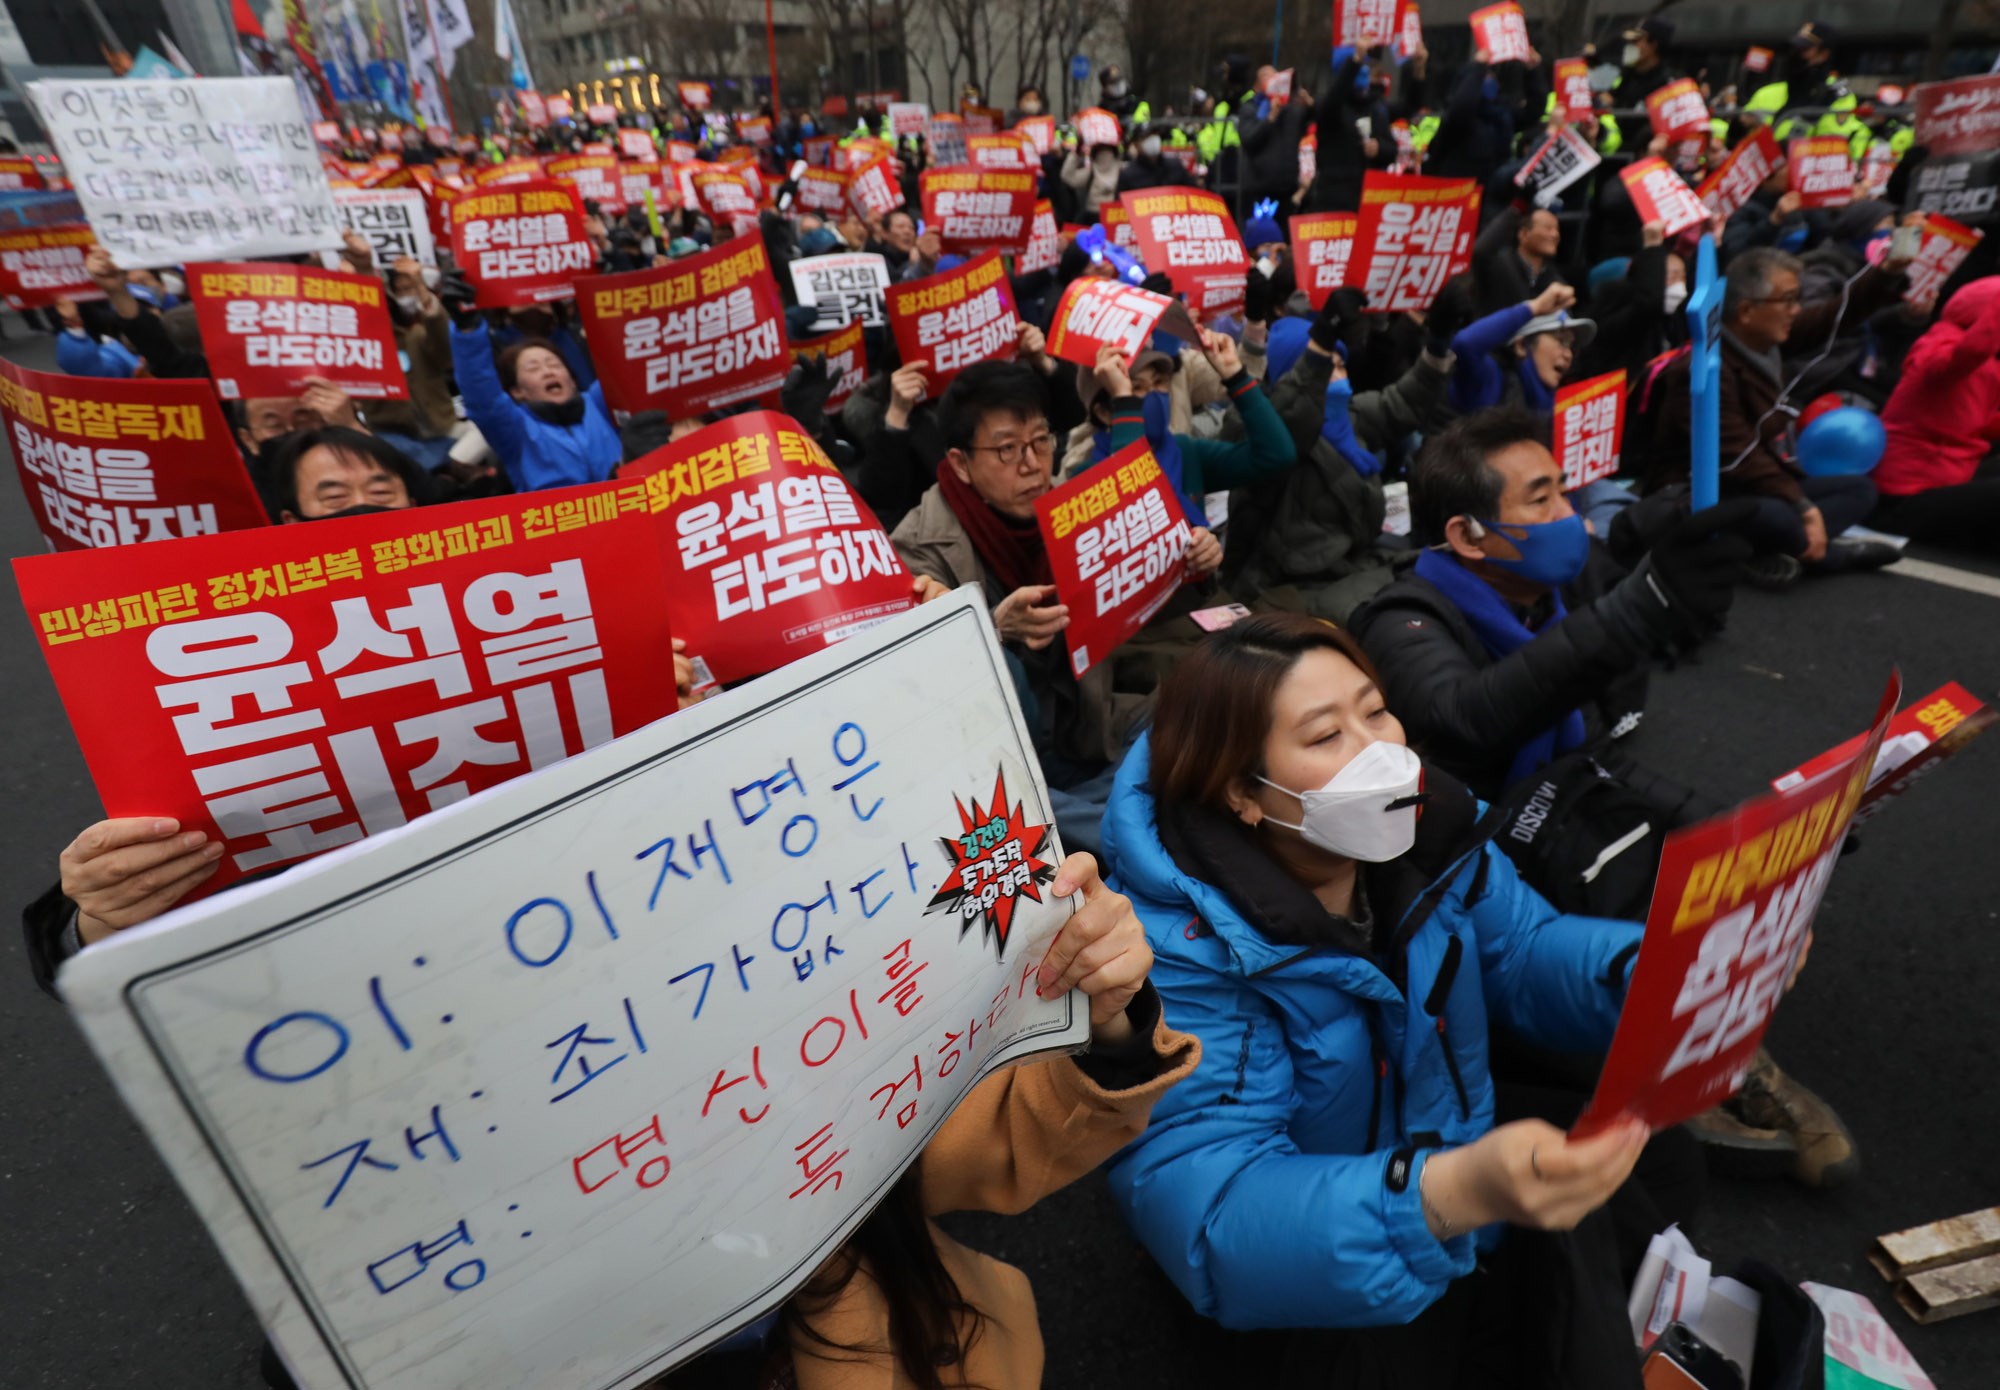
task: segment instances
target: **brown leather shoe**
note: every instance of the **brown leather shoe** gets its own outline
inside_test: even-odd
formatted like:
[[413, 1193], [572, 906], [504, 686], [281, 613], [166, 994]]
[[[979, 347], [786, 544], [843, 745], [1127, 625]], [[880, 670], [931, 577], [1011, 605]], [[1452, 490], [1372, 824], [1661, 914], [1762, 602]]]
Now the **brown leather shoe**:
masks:
[[1710, 1171], [1725, 1176], [1749, 1178], [1772, 1178], [1792, 1172], [1797, 1160], [1797, 1148], [1790, 1135], [1776, 1129], [1754, 1127], [1738, 1117], [1725, 1102], [1685, 1122], [1687, 1128], [1704, 1149]]
[[1861, 1164], [1850, 1134], [1830, 1105], [1781, 1070], [1765, 1049], [1759, 1048], [1739, 1094], [1728, 1104], [1734, 1113], [1750, 1125], [1779, 1131], [1791, 1139], [1797, 1152], [1791, 1171], [1793, 1178], [1810, 1187], [1833, 1188], [1856, 1177]]

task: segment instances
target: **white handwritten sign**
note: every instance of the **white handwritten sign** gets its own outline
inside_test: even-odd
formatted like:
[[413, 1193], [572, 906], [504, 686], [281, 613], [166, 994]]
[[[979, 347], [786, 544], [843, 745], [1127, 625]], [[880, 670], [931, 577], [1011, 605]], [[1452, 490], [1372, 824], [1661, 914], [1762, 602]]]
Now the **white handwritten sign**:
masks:
[[275, 256], [339, 246], [343, 220], [334, 206], [311, 127], [291, 82], [283, 77], [179, 80], [44, 80], [27, 86], [99, 241], [126, 268]]
[[[435, 240], [424, 196], [418, 189], [342, 188], [332, 192], [345, 228], [356, 231], [371, 244], [377, 269], [387, 272], [398, 258], [409, 257], [427, 268], [436, 266]], [[321, 252], [321, 261], [329, 269], [342, 268], [338, 253]]]
[[255, 885], [236, 888], [88, 950], [64, 967], [59, 984], [94, 1047], [213, 1233], [304, 1386], [637, 1385], [778, 1306], [852, 1232], [978, 1078], [1025, 1054], [1082, 1044], [1089, 1030], [1081, 995], [1039, 1001], [1033, 972], [1071, 906], [1049, 899], [1059, 854], [1035, 757], [984, 604], [968, 592], [929, 605], [642, 730]]

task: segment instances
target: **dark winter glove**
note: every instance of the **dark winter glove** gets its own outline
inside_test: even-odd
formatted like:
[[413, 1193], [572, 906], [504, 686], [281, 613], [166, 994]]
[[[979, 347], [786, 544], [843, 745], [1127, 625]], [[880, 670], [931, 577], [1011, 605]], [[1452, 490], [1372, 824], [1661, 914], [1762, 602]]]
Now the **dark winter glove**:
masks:
[[1332, 352], [1353, 324], [1358, 322], [1368, 302], [1366, 294], [1358, 288], [1344, 287], [1331, 293], [1315, 319], [1309, 334], [1310, 340], [1324, 351]]
[[448, 311], [455, 326], [467, 330], [480, 322], [479, 312], [474, 306], [477, 292], [463, 277], [461, 272], [454, 270], [442, 276], [435, 290], [436, 296]]
[[783, 411], [812, 432], [824, 418], [826, 402], [839, 380], [840, 372], [829, 364], [824, 354], [816, 354], [795, 364], [779, 391]]
[[1253, 266], [1246, 275], [1244, 317], [1245, 323], [1263, 323], [1271, 319], [1273, 306], [1273, 288], [1271, 280]]
[[1721, 624], [1733, 600], [1734, 587], [1753, 551], [1749, 541], [1736, 532], [1751, 522], [1758, 512], [1755, 498], [1737, 498], [1689, 516], [1653, 545], [1642, 565], [1627, 582], [1639, 581], [1662, 591], [1653, 595], [1654, 601], [1672, 612], [1682, 635], [1701, 635]]

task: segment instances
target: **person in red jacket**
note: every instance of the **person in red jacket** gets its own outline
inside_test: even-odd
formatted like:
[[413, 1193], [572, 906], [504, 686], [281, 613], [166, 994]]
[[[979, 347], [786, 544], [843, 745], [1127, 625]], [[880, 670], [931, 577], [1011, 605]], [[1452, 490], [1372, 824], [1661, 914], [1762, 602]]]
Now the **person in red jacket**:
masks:
[[1881, 499], [1869, 520], [1875, 527], [1941, 545], [2000, 552], [2000, 470], [1982, 467], [2000, 441], [2000, 275], [1965, 283], [1946, 304], [1940, 318], [1911, 349], [1882, 418], [1887, 435], [1885, 452], [1873, 475]]

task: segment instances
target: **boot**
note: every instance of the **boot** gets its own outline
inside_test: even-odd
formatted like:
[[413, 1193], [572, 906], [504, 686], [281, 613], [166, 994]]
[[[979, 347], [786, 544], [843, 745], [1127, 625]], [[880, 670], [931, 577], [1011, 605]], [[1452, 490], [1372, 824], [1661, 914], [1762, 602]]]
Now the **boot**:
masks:
[[1805, 1186], [1820, 1188], [1837, 1187], [1858, 1175], [1860, 1162], [1850, 1134], [1830, 1105], [1781, 1071], [1766, 1050], [1759, 1048], [1739, 1094], [1728, 1105], [1738, 1118], [1752, 1126], [1776, 1130], [1791, 1138], [1797, 1152], [1791, 1175]]
[[1736, 1116], [1725, 1102], [1686, 1121], [1686, 1127], [1704, 1149], [1711, 1173], [1740, 1178], [1771, 1178], [1791, 1172], [1797, 1161], [1797, 1147], [1789, 1134], [1776, 1129], [1755, 1127]]

